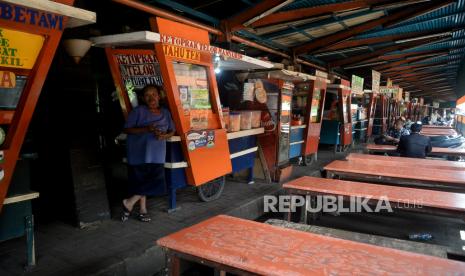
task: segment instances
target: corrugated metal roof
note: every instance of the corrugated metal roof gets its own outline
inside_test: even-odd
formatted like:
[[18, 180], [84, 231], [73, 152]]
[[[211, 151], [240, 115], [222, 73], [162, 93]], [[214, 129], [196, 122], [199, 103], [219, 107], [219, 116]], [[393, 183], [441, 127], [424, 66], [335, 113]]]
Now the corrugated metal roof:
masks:
[[279, 10], [280, 11], [285, 11], [299, 9], [311, 7], [316, 6], [325, 5], [329, 4], [347, 2], [351, 0], [297, 0]]

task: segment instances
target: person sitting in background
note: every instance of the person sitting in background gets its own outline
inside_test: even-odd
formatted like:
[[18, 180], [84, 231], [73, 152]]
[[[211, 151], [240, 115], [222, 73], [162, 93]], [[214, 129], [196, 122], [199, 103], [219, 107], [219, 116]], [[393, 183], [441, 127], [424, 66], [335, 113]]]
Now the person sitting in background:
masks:
[[425, 125], [429, 125], [431, 120], [430, 116], [425, 116], [422, 120], [422, 124]]
[[384, 141], [383, 144], [398, 144], [400, 140], [401, 136], [409, 135], [411, 133], [405, 128], [404, 127], [404, 123], [401, 119], [397, 119], [395, 122], [394, 126], [389, 129], [386, 134], [382, 135]]
[[422, 127], [421, 122], [416, 122], [411, 126], [410, 130], [411, 134], [407, 136], [402, 136], [400, 139], [397, 150], [401, 154], [399, 155], [403, 157], [420, 158], [425, 158], [427, 154], [431, 152], [432, 148], [431, 141], [429, 137], [420, 134]]

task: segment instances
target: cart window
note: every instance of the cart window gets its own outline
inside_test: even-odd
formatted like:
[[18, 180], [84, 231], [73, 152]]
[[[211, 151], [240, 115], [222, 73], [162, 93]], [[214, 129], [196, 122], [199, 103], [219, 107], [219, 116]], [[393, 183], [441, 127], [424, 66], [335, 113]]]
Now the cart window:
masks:
[[15, 83], [14, 87], [8, 88], [3, 88], [5, 87], [0, 88], [0, 109], [15, 109], [19, 101], [21, 95], [26, 83], [27, 78], [24, 76], [16, 76], [14, 82]]
[[190, 128], [196, 130], [208, 128], [208, 118], [211, 113], [211, 106], [209, 86], [206, 67], [198, 65], [177, 62], [173, 62], [173, 66], [178, 88], [179, 96], [184, 112], [184, 114], [190, 116]]

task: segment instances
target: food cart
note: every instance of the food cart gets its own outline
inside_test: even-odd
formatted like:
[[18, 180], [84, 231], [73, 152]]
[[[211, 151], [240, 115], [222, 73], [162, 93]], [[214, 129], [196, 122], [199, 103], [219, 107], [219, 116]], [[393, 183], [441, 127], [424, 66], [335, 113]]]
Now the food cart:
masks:
[[[200, 200], [209, 201], [218, 198], [224, 187], [224, 175], [249, 168], [249, 180], [252, 181], [253, 175], [254, 158], [257, 150], [256, 135], [264, 132], [263, 127], [228, 133], [218, 91], [214, 69], [218, 62], [222, 67], [231, 70], [236, 67], [240, 69], [257, 69], [272, 68], [272, 64], [216, 47], [210, 45], [207, 31], [160, 18], [150, 18], [152, 28], [160, 33], [144, 31], [92, 38], [96, 46], [104, 47], [118, 94], [122, 110], [125, 115], [138, 103], [134, 90], [149, 84], [163, 85], [167, 103], [176, 126], [176, 135], [167, 140], [167, 152], [165, 170], [169, 199], [169, 211], [176, 210], [176, 190], [189, 186], [196, 186]], [[154, 45], [154, 49], [137, 49], [138, 44], [147, 48], [147, 44]], [[118, 45], [126, 48], [115, 49]]]
[[307, 165], [317, 158], [318, 147], [320, 138], [320, 134], [327, 84], [329, 81], [326, 73], [316, 70], [315, 77], [308, 81], [298, 82], [295, 83], [296, 86], [294, 91], [292, 103], [292, 112], [293, 118], [291, 122], [291, 126], [290, 149], [289, 158], [303, 157], [303, 163]]
[[389, 102], [389, 111], [388, 126], [390, 127], [394, 125], [396, 119], [400, 117], [400, 104], [399, 100], [395, 99], [396, 98], [391, 98]]
[[329, 109], [324, 111], [325, 115], [322, 124], [320, 139], [320, 143], [334, 145], [335, 152], [344, 150], [352, 144], [352, 127], [351, 104], [351, 90], [349, 81], [341, 79], [336, 79], [336, 84], [329, 84], [327, 90], [327, 100], [329, 95], [331, 95], [331, 103], [325, 105], [330, 107]]
[[3, 3], [0, 12], [0, 41], [1, 45], [0, 78], [0, 231], [0, 241], [11, 239], [26, 235], [27, 247], [27, 263], [28, 267], [35, 265], [34, 233], [34, 222], [31, 204], [31, 200], [40, 197], [38, 193], [30, 190], [29, 170], [27, 160], [36, 158], [34, 153], [21, 151], [28, 127], [54, 55], [60, 41], [64, 28], [95, 23], [95, 13], [72, 7], [74, 0], [59, 0], [57, 1], [42, 1], [48, 3], [39, 3], [35, 1], [22, 1], [22, 5], [15, 4], [10, 1]]
[[388, 121], [387, 123], [389, 109], [388, 111], [389, 97], [386, 95], [379, 95], [378, 98], [376, 105], [375, 115], [373, 129], [373, 134], [378, 135], [380, 135], [386, 132], [388, 127]]

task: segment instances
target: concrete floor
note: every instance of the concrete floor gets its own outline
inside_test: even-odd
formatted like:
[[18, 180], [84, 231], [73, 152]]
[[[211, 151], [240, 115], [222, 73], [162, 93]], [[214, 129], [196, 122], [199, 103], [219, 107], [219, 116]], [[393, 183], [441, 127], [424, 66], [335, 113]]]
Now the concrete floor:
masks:
[[[133, 219], [121, 224], [117, 217], [88, 229], [79, 229], [64, 223], [55, 223], [36, 226], [37, 268], [26, 274], [31, 275], [152, 275], [160, 271], [164, 264], [164, 253], [154, 242], [161, 237], [218, 214], [228, 214], [243, 218], [263, 221], [270, 217], [282, 218], [282, 214], [274, 214], [263, 216], [263, 196], [281, 192], [281, 184], [268, 184], [258, 181], [253, 185], [231, 181], [227, 181], [223, 195], [216, 201], [208, 203], [200, 202], [194, 190], [188, 188], [178, 192], [178, 205], [182, 207], [179, 211], [169, 214], [164, 211], [167, 207], [167, 197], [149, 199], [149, 209], [153, 219], [151, 223], [143, 223]], [[345, 215], [337, 217], [326, 215], [314, 223], [318, 225], [363, 233], [368, 233], [403, 239], [411, 232], [427, 232], [434, 235], [433, 243], [449, 246], [451, 251], [460, 253], [465, 242], [460, 240], [459, 231], [465, 228], [463, 221], [429, 216], [419, 218], [410, 214], [400, 214], [395, 216], [378, 216], [362, 214], [354, 215]], [[21, 238], [0, 243], [0, 275], [24, 275], [23, 266], [26, 260], [25, 239]], [[318, 161], [309, 166], [294, 166], [293, 178], [305, 175], [318, 176], [321, 168], [332, 160], [344, 158], [345, 153], [334, 153], [332, 148], [322, 146], [318, 155]], [[354, 147], [353, 151], [359, 151], [363, 146]]]

